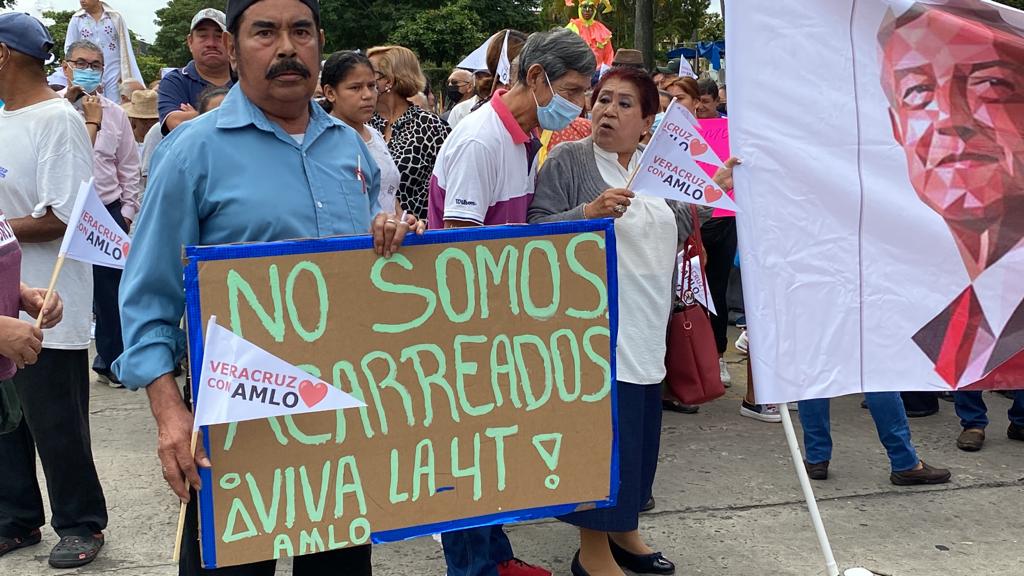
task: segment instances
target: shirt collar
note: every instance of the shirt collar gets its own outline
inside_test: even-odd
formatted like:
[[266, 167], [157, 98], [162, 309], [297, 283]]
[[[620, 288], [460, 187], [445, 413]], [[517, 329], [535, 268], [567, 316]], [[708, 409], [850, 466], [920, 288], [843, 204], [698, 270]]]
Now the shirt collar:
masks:
[[498, 90], [491, 99], [490, 103], [515, 144], [519, 145], [528, 143], [531, 139], [529, 135], [523, 130], [502, 99], [507, 90]]
[[334, 123], [330, 116], [319, 106], [310, 101], [311, 112], [309, 122], [305, 131], [305, 138], [302, 145], [298, 145], [280, 126], [269, 121], [263, 112], [247, 98], [240, 84], [235, 84], [230, 90], [221, 105], [216, 111], [217, 115], [216, 127], [220, 129], [234, 129], [241, 128], [251, 125], [263, 131], [274, 133], [282, 140], [304, 150], [309, 148], [324, 131], [341, 123]]
[[198, 81], [203, 81], [196, 67], [194, 60], [191, 60], [182, 70], [182, 74], [188, 77]]

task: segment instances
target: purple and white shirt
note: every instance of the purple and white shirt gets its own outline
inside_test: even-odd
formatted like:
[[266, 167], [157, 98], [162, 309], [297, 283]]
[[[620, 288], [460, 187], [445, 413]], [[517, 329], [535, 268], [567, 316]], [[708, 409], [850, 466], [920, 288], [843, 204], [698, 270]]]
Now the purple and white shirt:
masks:
[[483, 225], [525, 223], [527, 210], [535, 188], [538, 142], [523, 130], [502, 100], [503, 91], [498, 91], [490, 102], [460, 122], [445, 142], [438, 156], [430, 183], [428, 215], [430, 229], [443, 229], [445, 220], [458, 220]]

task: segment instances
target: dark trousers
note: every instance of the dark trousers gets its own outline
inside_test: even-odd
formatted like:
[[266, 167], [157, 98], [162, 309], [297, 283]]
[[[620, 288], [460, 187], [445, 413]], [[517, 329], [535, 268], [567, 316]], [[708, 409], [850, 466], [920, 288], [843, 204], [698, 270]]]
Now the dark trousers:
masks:
[[[186, 513], [179, 565], [179, 576], [274, 576], [276, 569], [276, 560], [270, 560], [249, 564], [216, 569], [201, 568], [198, 523], [198, 498], [192, 490], [190, 503], [186, 508]], [[294, 557], [293, 576], [368, 576], [372, 575], [371, 560], [371, 546], [365, 545]]]
[[[93, 363], [93, 371], [110, 376], [110, 366], [123, 353], [123, 344], [118, 301], [119, 287], [123, 270], [93, 265], [93, 308], [96, 320], [95, 341], [97, 353]], [[107, 206], [107, 210], [121, 228], [127, 233], [127, 225], [121, 214], [121, 201], [116, 201]]]
[[719, 354], [724, 354], [728, 346], [728, 311], [727, 294], [730, 276], [737, 250], [737, 233], [735, 216], [709, 219], [701, 228], [702, 240], [707, 254], [706, 273], [709, 290], [718, 314], [710, 317], [711, 322]]
[[24, 416], [17, 430], [0, 436], [0, 534], [10, 537], [22, 536], [45, 524], [44, 509], [36, 473], [36, 451], [39, 456], [46, 479], [52, 513], [51, 524], [59, 536], [88, 536], [102, 531], [107, 525], [106, 503], [93, 461], [89, 422], [89, 389], [88, 350], [43, 350], [36, 364], [19, 371], [13, 378]]
[[494, 525], [442, 533], [442, 544], [447, 566], [447, 576], [498, 576], [498, 565], [512, 559], [513, 553], [511, 544], [501, 525]]
[[936, 412], [939, 408], [939, 400], [937, 392], [901, 392], [901, 397], [905, 407], [908, 412]]
[[642, 507], [651, 497], [657, 468], [660, 445], [662, 421], [661, 385], [639, 385], [619, 381], [617, 386], [618, 416], [619, 481], [616, 506], [583, 511], [559, 517], [563, 521], [579, 527], [597, 531], [612, 532], [630, 532], [638, 529], [638, 520]]

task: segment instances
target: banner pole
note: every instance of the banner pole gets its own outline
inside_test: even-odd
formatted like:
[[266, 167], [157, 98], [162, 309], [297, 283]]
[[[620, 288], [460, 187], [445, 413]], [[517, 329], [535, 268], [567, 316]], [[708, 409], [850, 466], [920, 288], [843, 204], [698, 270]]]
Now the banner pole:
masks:
[[828, 576], [839, 576], [840, 573], [824, 526], [803, 460], [787, 404], [783, 403], [778, 405], [782, 420], [787, 442], [811, 519], [825, 561]]
[[65, 260], [65, 254], [60, 254], [57, 259], [51, 277], [47, 290], [45, 294], [43, 303], [38, 316], [36, 320], [35, 327], [40, 328], [42, 327], [45, 311], [50, 300]]
[[[183, 535], [187, 504], [182, 502], [180, 507], [177, 525], [175, 544], [172, 558], [174, 563], [178, 563], [180, 558], [181, 546]], [[192, 433], [190, 453], [194, 460], [197, 445], [198, 435], [198, 429]]]

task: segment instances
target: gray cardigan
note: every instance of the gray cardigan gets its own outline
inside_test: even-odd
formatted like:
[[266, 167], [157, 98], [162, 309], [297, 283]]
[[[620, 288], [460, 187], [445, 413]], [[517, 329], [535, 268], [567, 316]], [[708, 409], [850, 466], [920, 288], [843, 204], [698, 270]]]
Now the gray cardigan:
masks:
[[[536, 223], [576, 220], [584, 220], [583, 205], [592, 201], [611, 186], [604, 181], [597, 166], [592, 137], [578, 141], [559, 144], [550, 153], [539, 174], [535, 192], [528, 211], [528, 223]], [[676, 216], [678, 245], [680, 249], [692, 230], [692, 217], [689, 205], [673, 200], [665, 200]], [[709, 218], [712, 211], [710, 207], [698, 206], [699, 223], [703, 223]]]

